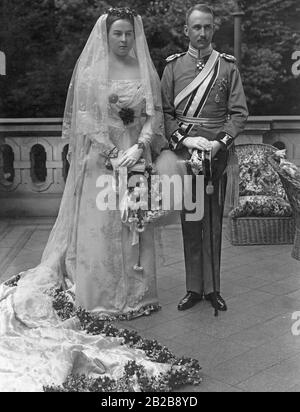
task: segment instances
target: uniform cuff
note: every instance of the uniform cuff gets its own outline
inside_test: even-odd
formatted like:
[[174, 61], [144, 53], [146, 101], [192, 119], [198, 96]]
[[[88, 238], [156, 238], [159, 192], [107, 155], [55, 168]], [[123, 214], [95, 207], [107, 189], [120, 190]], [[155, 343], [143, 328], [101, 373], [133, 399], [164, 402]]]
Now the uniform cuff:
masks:
[[184, 141], [187, 136], [186, 135], [182, 129], [177, 129], [171, 136], [169, 143], [169, 148], [173, 151], [180, 149], [182, 146], [183, 141]]
[[220, 142], [222, 146], [222, 149], [220, 150], [227, 150], [232, 146], [234, 139], [234, 138], [225, 132], [221, 132], [217, 134], [216, 139], [216, 140]]

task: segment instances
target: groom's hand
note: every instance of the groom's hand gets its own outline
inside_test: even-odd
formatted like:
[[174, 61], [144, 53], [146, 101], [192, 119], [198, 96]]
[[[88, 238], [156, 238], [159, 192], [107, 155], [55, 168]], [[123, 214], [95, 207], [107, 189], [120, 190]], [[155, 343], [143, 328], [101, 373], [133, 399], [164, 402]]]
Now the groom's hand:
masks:
[[211, 142], [211, 148], [212, 154], [212, 158], [214, 158], [217, 153], [221, 148], [222, 146], [220, 142], [215, 140]]
[[189, 137], [185, 138], [181, 145], [185, 146], [187, 149], [191, 150], [196, 149], [200, 150], [205, 151], [211, 150], [212, 146], [212, 142], [205, 138], [200, 136], [196, 136], [194, 137]]

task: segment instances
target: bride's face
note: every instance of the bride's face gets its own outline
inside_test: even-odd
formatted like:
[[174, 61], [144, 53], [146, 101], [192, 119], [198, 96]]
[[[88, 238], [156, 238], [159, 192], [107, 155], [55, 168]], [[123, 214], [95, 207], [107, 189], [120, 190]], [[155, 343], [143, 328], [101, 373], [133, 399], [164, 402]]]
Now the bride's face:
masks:
[[108, 42], [110, 51], [119, 57], [126, 57], [131, 50], [134, 44], [135, 39], [134, 34], [134, 29], [132, 25], [129, 21], [125, 20], [116, 20], [112, 25], [109, 31], [108, 38]]

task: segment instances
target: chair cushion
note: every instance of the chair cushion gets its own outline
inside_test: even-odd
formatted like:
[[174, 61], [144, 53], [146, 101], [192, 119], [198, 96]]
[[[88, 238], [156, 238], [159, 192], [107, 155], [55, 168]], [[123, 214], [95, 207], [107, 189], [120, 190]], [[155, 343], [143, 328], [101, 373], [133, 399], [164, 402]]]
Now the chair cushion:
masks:
[[239, 188], [239, 195], [243, 196], [262, 195], [286, 198], [286, 194], [279, 177], [267, 160], [267, 150], [268, 148], [263, 145], [249, 145], [251, 144], [240, 147], [237, 146], [237, 150], [239, 162], [239, 175], [240, 179]]
[[230, 212], [230, 217], [234, 218], [243, 217], [287, 217], [292, 216], [292, 209], [288, 201], [281, 197], [277, 196], [271, 196], [260, 195], [256, 196], [243, 196], [239, 198], [239, 206], [234, 209]]

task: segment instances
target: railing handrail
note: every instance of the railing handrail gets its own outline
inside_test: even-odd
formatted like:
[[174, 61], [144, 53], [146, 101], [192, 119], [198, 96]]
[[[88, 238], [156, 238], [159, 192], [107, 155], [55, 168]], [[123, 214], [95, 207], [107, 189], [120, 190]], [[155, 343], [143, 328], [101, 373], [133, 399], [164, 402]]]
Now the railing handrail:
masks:
[[[0, 118], [0, 125], [2, 133], [6, 127], [13, 127], [17, 128], [22, 126], [26, 127], [35, 126], [35, 130], [37, 130], [36, 127], [45, 125], [49, 127], [54, 126], [56, 131], [61, 128], [63, 119], [64, 118], [58, 117], [54, 118]], [[259, 124], [270, 125], [284, 123], [286, 128], [288, 123], [293, 124], [293, 130], [295, 127], [295, 123], [299, 122], [299, 129], [300, 127], [300, 115], [269, 115], [267, 116], [249, 116], [245, 130], [250, 126], [250, 130], [252, 124]], [[272, 127], [269, 128], [272, 129]]]
[[60, 123], [62, 123], [63, 118], [0, 118], [0, 124], [36, 124], [51, 123], [55, 124]]

